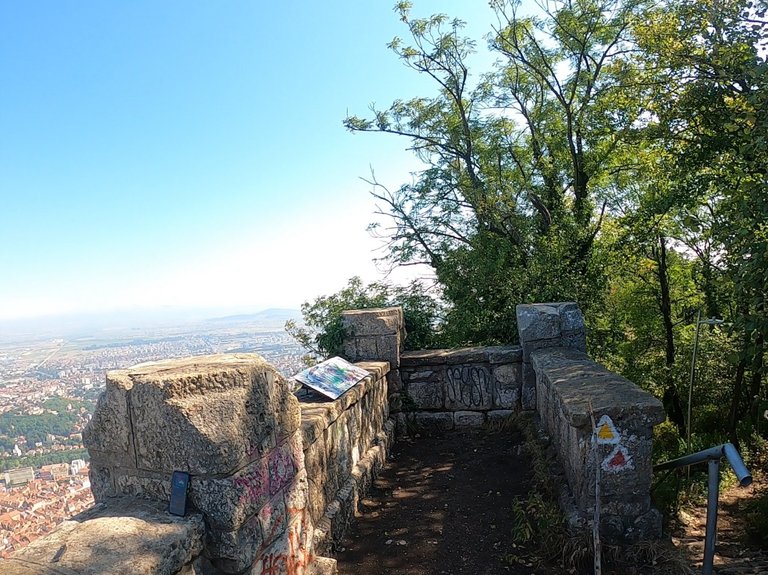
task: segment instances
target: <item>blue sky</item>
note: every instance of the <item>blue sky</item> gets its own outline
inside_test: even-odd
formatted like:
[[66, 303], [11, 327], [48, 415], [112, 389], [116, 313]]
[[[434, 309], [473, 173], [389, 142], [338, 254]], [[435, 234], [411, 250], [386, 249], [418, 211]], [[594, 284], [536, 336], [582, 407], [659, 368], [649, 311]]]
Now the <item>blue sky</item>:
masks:
[[[402, 66], [385, 43], [407, 32], [387, 0], [317, 2], [288, 0], [283, 2], [95, 2], [77, 1], [5, 2], [0, 5], [0, 319], [30, 315], [166, 305], [251, 307], [290, 306], [338, 289], [354, 274], [370, 280], [379, 278], [371, 260], [379, 243], [365, 232], [375, 206], [363, 181], [372, 165], [381, 181], [396, 188], [418, 167], [403, 140], [376, 134], [348, 134], [341, 125], [346, 112], [364, 115], [372, 101], [384, 107], [393, 99], [433, 94], [433, 86]], [[415, 1], [414, 15], [445, 12], [470, 21], [468, 31], [480, 41], [493, 19], [486, 1], [477, 0]]]

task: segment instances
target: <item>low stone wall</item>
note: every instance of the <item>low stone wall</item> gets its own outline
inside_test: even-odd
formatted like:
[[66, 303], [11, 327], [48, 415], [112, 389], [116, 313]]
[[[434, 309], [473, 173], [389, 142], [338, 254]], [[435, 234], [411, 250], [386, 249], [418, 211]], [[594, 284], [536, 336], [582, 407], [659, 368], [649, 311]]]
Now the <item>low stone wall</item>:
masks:
[[[112, 372], [83, 438], [91, 456], [91, 482], [97, 506], [14, 556], [2, 569], [4, 574], [82, 573], [299, 575], [304, 573], [335, 574], [335, 560], [320, 557], [314, 543], [325, 549], [333, 537], [340, 537], [357, 499], [385, 458], [393, 424], [387, 425], [387, 363], [362, 364], [372, 375], [336, 401], [299, 401], [278, 372], [255, 353], [198, 357], [139, 365], [129, 370]], [[174, 470], [190, 472], [189, 514], [179, 519], [166, 512], [170, 495], [170, 477]]]
[[400, 376], [403, 386], [400, 394], [392, 396], [393, 407], [398, 408], [398, 432], [404, 432], [411, 428], [438, 430], [481, 426], [487, 419], [506, 417], [520, 407], [522, 349], [518, 346], [486, 347], [408, 352], [400, 355]]
[[578, 519], [586, 525], [592, 520], [595, 507], [595, 482], [599, 468], [601, 500], [601, 534], [607, 540], [613, 542], [633, 542], [643, 538], [658, 538], [661, 534], [661, 515], [651, 506], [652, 454], [653, 426], [665, 420], [665, 413], [661, 402], [626, 379], [609, 371], [585, 354], [584, 323], [579, 308], [573, 303], [518, 305], [518, 318], [523, 349], [524, 392], [532, 384], [526, 377], [535, 379], [527, 400], [533, 401], [544, 429], [551, 438], [564, 470]]
[[315, 527], [314, 547], [317, 552], [323, 553], [340, 540], [357, 507], [360, 496], [367, 491], [373, 479], [385, 462], [393, 437], [394, 423], [389, 420], [389, 406], [387, 390], [388, 362], [358, 362], [357, 365], [369, 371], [372, 377], [357, 385], [333, 402], [302, 399], [301, 407], [304, 460], [309, 484], [309, 513]]

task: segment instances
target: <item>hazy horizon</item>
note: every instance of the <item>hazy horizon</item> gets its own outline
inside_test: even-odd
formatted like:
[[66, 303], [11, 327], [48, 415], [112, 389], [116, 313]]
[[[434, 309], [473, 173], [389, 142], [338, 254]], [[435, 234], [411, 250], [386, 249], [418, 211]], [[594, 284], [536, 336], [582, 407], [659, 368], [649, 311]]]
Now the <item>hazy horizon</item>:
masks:
[[[52, 315], [124, 308], [247, 306], [260, 302], [286, 308], [340, 290], [353, 275], [370, 282], [383, 278], [373, 261], [383, 244], [366, 231], [377, 210], [364, 178], [374, 169], [379, 182], [394, 190], [411, 180], [411, 173], [424, 168], [403, 138], [348, 133], [341, 124], [347, 114], [367, 115], [372, 101], [385, 108], [392, 100], [435, 95], [435, 85], [408, 68], [386, 46], [395, 35], [409, 35], [390, 2], [270, 3], [265, 5], [239, 0], [227, 3], [133, 2], [128, 4], [94, 2], [64, 3], [45, 0], [36, 3], [10, 2], [0, 4], [0, 178], [0, 271], [0, 318]], [[412, 10], [415, 18], [442, 12], [468, 21], [467, 34], [478, 40], [478, 60], [490, 66], [482, 37], [494, 19], [489, 6], [458, 0], [417, 0]], [[393, 276], [411, 279], [413, 268]]]
[[299, 308], [245, 306], [182, 307], [162, 306], [158, 307], [129, 308], [90, 312], [55, 314], [9, 319], [0, 318], [0, 341], [18, 338], [36, 338], [96, 335], [108, 331], [122, 331], [136, 329], [179, 327], [192, 324], [225, 320], [238, 321], [238, 316], [266, 316], [264, 322], [276, 326], [281, 325], [288, 319], [300, 319], [301, 315]]

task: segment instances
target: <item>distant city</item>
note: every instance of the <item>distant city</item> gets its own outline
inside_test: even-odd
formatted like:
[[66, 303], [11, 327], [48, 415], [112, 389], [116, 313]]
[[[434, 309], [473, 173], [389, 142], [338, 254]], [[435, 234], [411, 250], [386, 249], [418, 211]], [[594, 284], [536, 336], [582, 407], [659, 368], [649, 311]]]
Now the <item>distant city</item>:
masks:
[[174, 323], [143, 322], [141, 327], [92, 326], [90, 333], [80, 325], [79, 329], [40, 329], [37, 337], [29, 330], [4, 330], [0, 342], [0, 558], [6, 557], [48, 532], [64, 520], [90, 507], [93, 503], [88, 476], [88, 455], [82, 443], [82, 432], [90, 419], [96, 400], [104, 387], [106, 371], [124, 368], [143, 362], [204, 354], [258, 352], [287, 378], [303, 369], [302, 358], [305, 352], [283, 329], [286, 320], [300, 318], [296, 310], [267, 310], [262, 312]]

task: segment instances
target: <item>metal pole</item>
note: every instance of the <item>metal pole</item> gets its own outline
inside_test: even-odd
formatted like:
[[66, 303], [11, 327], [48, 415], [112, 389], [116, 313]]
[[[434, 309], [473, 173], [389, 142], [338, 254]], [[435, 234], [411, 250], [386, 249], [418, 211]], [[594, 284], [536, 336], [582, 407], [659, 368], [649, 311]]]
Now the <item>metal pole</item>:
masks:
[[[695, 337], [693, 349], [689, 382], [687, 413], [687, 432], [686, 445], [688, 454], [692, 453], [691, 446], [691, 430], [692, 408], [692, 394], [694, 382], [697, 351], [699, 339], [701, 320], [701, 311], [699, 310], [697, 314]], [[688, 477], [690, 477], [690, 468], [688, 468]]]
[[703, 575], [712, 575], [716, 540], [717, 519], [719, 492], [719, 477], [720, 459], [711, 459], [709, 462], [707, 514], [703, 566], [702, 571]]

